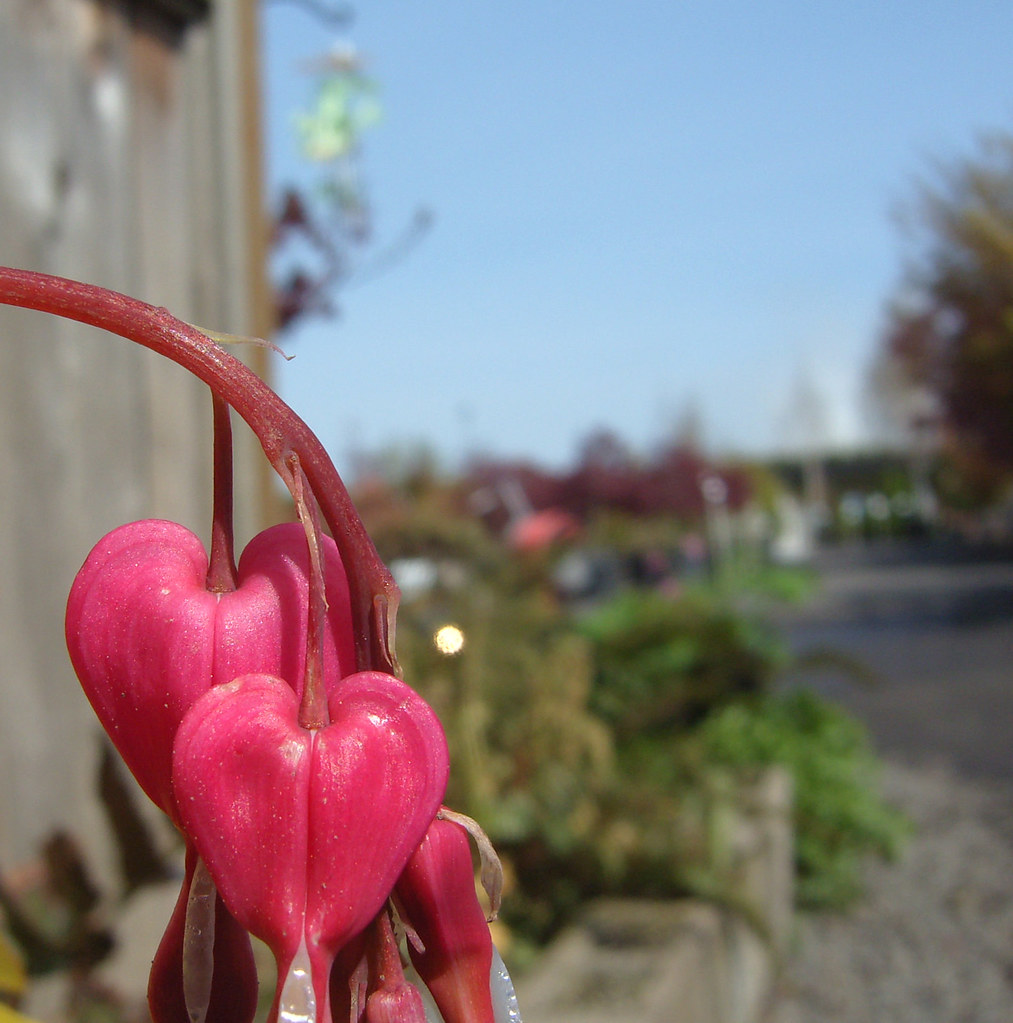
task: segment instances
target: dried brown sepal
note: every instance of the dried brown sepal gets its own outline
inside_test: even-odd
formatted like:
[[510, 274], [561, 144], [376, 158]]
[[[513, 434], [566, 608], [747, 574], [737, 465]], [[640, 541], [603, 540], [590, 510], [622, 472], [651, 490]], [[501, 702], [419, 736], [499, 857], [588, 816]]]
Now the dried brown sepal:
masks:
[[248, 345], [269, 350], [279, 355], [287, 361], [291, 361], [296, 357], [286, 353], [282, 348], [272, 341], [258, 337], [238, 335], [210, 330], [195, 324], [190, 324], [197, 330], [219, 345]]
[[492, 923], [498, 915], [501, 903], [503, 886], [503, 871], [502, 864], [490, 840], [482, 828], [474, 819], [445, 807], [441, 807], [437, 814], [437, 818], [454, 823], [465, 829], [474, 841], [481, 860], [480, 881], [490, 902], [490, 910], [487, 920]]

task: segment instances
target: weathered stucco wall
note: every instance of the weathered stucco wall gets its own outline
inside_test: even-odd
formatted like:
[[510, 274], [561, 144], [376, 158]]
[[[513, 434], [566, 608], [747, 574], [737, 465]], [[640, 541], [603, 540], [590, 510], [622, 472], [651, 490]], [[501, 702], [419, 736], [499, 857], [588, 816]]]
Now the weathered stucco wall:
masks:
[[[249, 0], [163, 4], [160, 0], [0, 0], [0, 263], [91, 281], [165, 306], [191, 322], [240, 334], [264, 332], [257, 282], [262, 247], [250, 16]], [[210, 402], [206, 389], [172, 364], [110, 335], [34, 313], [0, 308], [0, 779], [0, 870], [33, 856], [41, 839], [55, 828], [71, 829], [83, 839], [92, 858], [110, 865], [106, 826], [95, 792], [100, 731], [71, 672], [62, 637], [64, 602], [75, 571], [103, 533], [126, 521], [149, 516], [176, 519], [207, 538], [210, 514]], [[263, 469], [256, 445], [239, 427], [239, 537], [247, 537], [260, 526], [257, 495], [263, 492]]]

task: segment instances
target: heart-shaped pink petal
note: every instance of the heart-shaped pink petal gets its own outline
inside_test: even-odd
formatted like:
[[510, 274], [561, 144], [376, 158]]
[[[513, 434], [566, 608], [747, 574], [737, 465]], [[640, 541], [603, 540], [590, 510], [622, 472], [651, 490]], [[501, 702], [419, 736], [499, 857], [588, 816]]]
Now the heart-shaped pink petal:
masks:
[[309, 901], [306, 930], [311, 943], [327, 947], [333, 956], [348, 937], [361, 931], [379, 911], [439, 807], [448, 779], [449, 761], [443, 729], [429, 705], [405, 683], [381, 672], [360, 672], [345, 679], [329, 696], [330, 725], [317, 733], [310, 787], [309, 892], [326, 891], [328, 897]]
[[[298, 698], [302, 696], [306, 653], [309, 559], [304, 529], [299, 523], [282, 523], [261, 532], [249, 542], [238, 563], [238, 590], [221, 595], [216, 623], [213, 684], [228, 682], [245, 674], [260, 673], [275, 675], [290, 683]], [[327, 622], [322, 653], [327, 691], [335, 687], [341, 678], [355, 671], [355, 649], [351, 621], [349, 592], [344, 569], [335, 542], [326, 535], [320, 537], [327, 605]]]
[[[184, 713], [212, 685], [255, 671], [281, 676], [301, 693], [305, 654], [308, 581], [308, 557], [303, 529], [298, 523], [281, 524], [261, 533], [249, 544], [240, 561], [238, 589], [219, 595], [206, 590], [207, 557], [198, 538], [182, 526], [156, 519], [120, 526], [96, 545], [75, 580], [66, 609], [66, 638], [74, 668], [98, 717], [147, 795], [175, 818], [170, 782], [172, 742]], [[334, 541], [323, 539], [329, 610], [324, 649], [326, 684], [330, 687], [355, 666], [347, 585]]]
[[325, 1019], [329, 968], [340, 947], [364, 928], [378, 912], [438, 808], [447, 781], [448, 759], [443, 730], [429, 706], [403, 682], [381, 673], [363, 672], [345, 679], [329, 698], [330, 725], [311, 732], [298, 726], [298, 700], [288, 684], [266, 675], [251, 675], [209, 690], [187, 713], [177, 733], [173, 761], [173, 783], [182, 823], [207, 865], [221, 895], [238, 922], [270, 945], [277, 958], [280, 978], [286, 979], [293, 960], [304, 948], [312, 976], [312, 995]]
[[175, 523], [148, 521], [126, 525], [108, 535], [93, 549], [74, 582], [68, 602], [66, 636], [72, 663], [97, 716], [143, 789], [156, 804], [171, 813], [171, 749], [176, 728], [186, 710], [211, 685], [217, 597], [203, 588], [208, 559], [198, 538]]

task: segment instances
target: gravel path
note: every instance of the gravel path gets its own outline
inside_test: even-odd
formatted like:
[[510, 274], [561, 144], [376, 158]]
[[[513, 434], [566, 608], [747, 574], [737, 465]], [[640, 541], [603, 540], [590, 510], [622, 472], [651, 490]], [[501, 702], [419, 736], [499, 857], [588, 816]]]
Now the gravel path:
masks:
[[883, 782], [887, 796], [906, 811], [916, 828], [898, 862], [869, 864], [867, 893], [862, 902], [845, 915], [804, 916], [799, 919], [797, 939], [770, 1019], [772, 1023], [1007, 1023], [1013, 1022], [1013, 784], [969, 782], [942, 765], [912, 767], [893, 762], [888, 767]]

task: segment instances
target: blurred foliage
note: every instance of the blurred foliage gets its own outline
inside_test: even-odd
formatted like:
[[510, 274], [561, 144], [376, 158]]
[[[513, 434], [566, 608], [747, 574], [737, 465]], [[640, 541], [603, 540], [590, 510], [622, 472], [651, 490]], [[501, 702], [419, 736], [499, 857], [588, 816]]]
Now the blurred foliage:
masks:
[[620, 556], [628, 556], [640, 553], [646, 549], [676, 550], [687, 530], [685, 525], [670, 515], [653, 515], [634, 518], [629, 515], [598, 507], [589, 516], [585, 526], [586, 543], [595, 548], [608, 549]]
[[979, 450], [947, 440], [932, 462], [931, 477], [934, 492], [944, 507], [958, 513], [976, 513], [991, 507], [1001, 500], [1007, 488], [1009, 480], [1004, 474], [997, 473], [991, 460]]
[[[428, 593], [403, 602], [398, 622], [398, 653], [407, 679], [429, 700], [443, 722], [453, 755], [447, 803], [478, 819], [519, 878], [520, 887], [509, 895], [506, 919], [529, 938], [542, 938], [556, 928], [586, 895], [596, 870], [578, 865], [592, 853], [601, 824], [603, 800], [613, 783], [613, 754], [609, 728], [588, 710], [592, 676], [587, 644], [574, 632], [548, 586], [534, 584], [527, 566], [513, 563], [484, 536], [485, 551], [471, 529], [460, 530], [460, 547], [474, 557], [462, 574], [447, 545], [446, 519], [428, 510], [409, 529], [392, 514], [378, 531], [382, 550], [404, 550], [403, 541], [410, 532], [428, 552], [438, 550], [444, 567], [453, 566]], [[441, 653], [432, 640], [437, 630], [450, 623], [461, 630], [465, 644], [455, 656]], [[423, 541], [417, 533], [427, 521], [434, 529]]]
[[[747, 784], [761, 767], [780, 764], [792, 774], [796, 793], [794, 819], [800, 903], [812, 907], [841, 907], [859, 893], [861, 859], [868, 854], [893, 855], [904, 833], [904, 820], [879, 795], [876, 761], [863, 726], [848, 713], [806, 690], [774, 695], [775, 679], [793, 663], [780, 636], [719, 601], [686, 598], [673, 603], [651, 593], [623, 595], [581, 625], [592, 641], [597, 675], [590, 706], [613, 727], [621, 774], [650, 800], [652, 792], [678, 801], [677, 815], [703, 829], [726, 795], [722, 780], [728, 768], [740, 784]], [[720, 890], [720, 876], [706, 876], [722, 852], [712, 847], [698, 852], [673, 844], [668, 854], [681, 856], [690, 887]]]
[[[850, 717], [819, 704], [780, 704], [768, 695], [791, 659], [780, 635], [740, 609], [744, 593], [801, 598], [814, 584], [811, 572], [750, 565], [716, 588], [700, 578], [670, 590], [632, 589], [601, 601], [579, 616], [561, 601], [551, 580], [556, 551], [519, 556], [467, 512], [466, 491], [439, 479], [431, 463], [389, 485], [370, 480], [355, 497], [383, 558], [425, 560], [432, 570], [428, 587], [406, 594], [398, 620], [398, 653], [407, 679], [430, 701], [444, 722], [453, 757], [447, 803], [481, 821], [503, 858], [512, 884], [504, 903], [504, 918], [522, 951], [543, 943], [591, 898], [602, 895], [666, 898], [695, 894], [736, 904], [738, 893], [733, 828], [759, 769], [778, 762], [791, 771], [802, 797], [796, 817], [804, 897], [820, 905], [840, 904], [849, 891], [846, 865], [866, 852], [887, 852], [890, 815], [875, 793], [871, 757]], [[670, 545], [686, 527], [654, 517], [639, 523], [610, 511], [595, 519], [596, 544], [613, 538], [619, 552]], [[441, 653], [433, 638], [445, 624], [457, 627], [465, 640], [458, 654]], [[734, 742], [734, 724], [756, 717], [757, 743]], [[821, 804], [821, 786], [835, 785]]]
[[35, 1021], [17, 1011], [4, 1003], [0, 1003], [0, 1023], [35, 1023]]
[[[911, 404], [913, 432], [933, 423], [942, 428], [947, 456], [948, 483], [940, 492], [944, 499], [955, 497], [963, 508], [993, 499], [1000, 483], [1013, 477], [1013, 136], [999, 133], [982, 139], [972, 156], [935, 167], [930, 179], [920, 183], [905, 213], [911, 256], [902, 289], [894, 304], [883, 342], [881, 362], [892, 369], [895, 396], [904, 389], [926, 397]], [[983, 485], [990, 474], [992, 487]]]
[[591, 640], [595, 658], [596, 682], [590, 707], [612, 727], [620, 739], [688, 728], [728, 701], [755, 694], [770, 683], [776, 670], [787, 660], [780, 638], [750, 619], [717, 602], [697, 595], [674, 601], [660, 594], [631, 592], [616, 598], [580, 623], [581, 631]]
[[[721, 481], [728, 510], [735, 513], [766, 492], [767, 480], [765, 473], [736, 464], [711, 462], [693, 442], [679, 439], [665, 443], [648, 458], [638, 458], [611, 432], [599, 431], [585, 440], [577, 464], [569, 471], [561, 473], [547, 471], [531, 465], [490, 460], [475, 462], [469, 469], [467, 484], [492, 492], [501, 491], [505, 482], [520, 488], [535, 511], [551, 507], [562, 509], [588, 524], [605, 513], [614, 525], [624, 519], [640, 526], [650, 520], [676, 522], [682, 527], [703, 522], [707, 510], [701, 483], [708, 478]], [[503, 506], [487, 515], [488, 525], [500, 529], [510, 509]]]
[[0, 1004], [4, 1001], [16, 1005], [24, 993], [26, 985], [27, 977], [23, 956], [6, 933], [0, 930]]
[[339, 48], [316, 59], [303, 69], [313, 78], [314, 98], [310, 108], [296, 113], [293, 123], [305, 158], [320, 169], [314, 189], [308, 191], [289, 185], [284, 188], [273, 217], [272, 254], [276, 319], [279, 330], [287, 330], [307, 315], [333, 315], [333, 293], [350, 278], [359, 251], [368, 243], [373, 219], [360, 172], [359, 156], [361, 135], [382, 117], [376, 84], [366, 76], [355, 50]]
[[[330, 55], [325, 66], [327, 73], [317, 84], [315, 99], [311, 109], [298, 113], [295, 122], [306, 159], [320, 163], [330, 163], [349, 159], [357, 152], [361, 135], [365, 130], [379, 122], [382, 116], [382, 107], [379, 101], [377, 83], [363, 73], [359, 59], [352, 50]], [[334, 181], [328, 181], [323, 187], [330, 189]]]
[[15, 1012], [35, 978], [59, 973], [64, 975], [62, 1017], [72, 1023], [117, 1023], [136, 1018], [136, 1012], [102, 978], [97, 968], [117, 949], [117, 910], [128, 896], [142, 886], [166, 880], [176, 873], [168, 860], [157, 851], [157, 845], [125, 779], [125, 767], [105, 740], [96, 788], [110, 825], [111, 849], [117, 854], [122, 873], [113, 890], [104, 890], [97, 885], [80, 846], [70, 834], [56, 830], [45, 839], [35, 859], [0, 877], [0, 904], [4, 928], [0, 933], [0, 1023], [25, 1023], [27, 1017]]
[[879, 765], [863, 726], [845, 711], [804, 689], [784, 693], [763, 695], [759, 700], [731, 704], [710, 715], [687, 741], [690, 759], [707, 766], [724, 765], [745, 773], [776, 763], [790, 769], [794, 782], [798, 901], [811, 908], [840, 908], [861, 893], [861, 864], [868, 853], [894, 857], [909, 828], [905, 817], [878, 797]]
[[332, 316], [336, 313], [335, 295], [353, 281], [376, 275], [401, 259], [430, 228], [432, 213], [420, 207], [399, 235], [379, 249], [372, 249], [374, 218], [361, 165], [361, 144], [364, 135], [383, 118], [378, 83], [367, 74], [360, 54], [348, 43], [307, 62], [302, 69], [312, 80], [312, 101], [292, 119], [303, 157], [319, 171], [311, 189], [288, 185], [283, 188], [272, 217], [272, 272], [276, 326], [283, 332], [311, 315]]
[[112, 951], [113, 936], [98, 914], [100, 894], [93, 882], [76, 842], [66, 833], [56, 832], [45, 841], [37, 871], [29, 875], [30, 880], [14, 890], [6, 883], [0, 884], [0, 906], [3, 910], [8, 931], [17, 944], [29, 974], [37, 975], [68, 967], [84, 974]]

